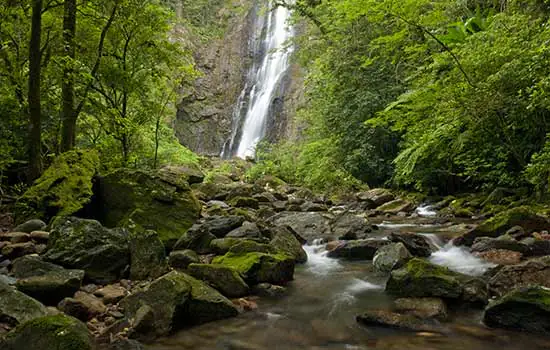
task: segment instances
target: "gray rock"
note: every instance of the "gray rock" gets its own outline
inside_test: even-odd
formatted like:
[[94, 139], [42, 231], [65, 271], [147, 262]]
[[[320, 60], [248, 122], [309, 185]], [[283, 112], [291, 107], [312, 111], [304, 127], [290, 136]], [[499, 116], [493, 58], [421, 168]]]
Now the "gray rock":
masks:
[[399, 312], [413, 315], [422, 319], [430, 319], [434, 318], [442, 321], [448, 319], [448, 311], [445, 302], [439, 298], [402, 298], [394, 300], [394, 309]]
[[43, 304], [21, 292], [17, 291], [14, 287], [9, 286], [0, 281], [0, 319], [6, 320], [13, 326], [41, 317], [49, 315], [47, 308]]
[[147, 230], [149, 231], [133, 231], [130, 235], [130, 240], [129, 244], [130, 252], [130, 280], [145, 280], [151, 278], [156, 278], [167, 272], [168, 268], [166, 257], [165, 249], [164, 245], [155, 231]]
[[513, 251], [518, 252], [524, 254], [528, 251], [528, 247], [509, 236], [502, 236], [498, 238], [480, 237], [475, 239], [474, 243], [471, 248], [472, 252], [483, 252], [498, 249]]
[[375, 255], [373, 259], [373, 265], [377, 271], [384, 272], [390, 272], [394, 269], [403, 266], [412, 256], [403, 243], [399, 242], [400, 243], [389, 244], [384, 246], [377, 250]]
[[172, 251], [169, 256], [168, 263], [172, 268], [179, 269], [185, 269], [192, 263], [196, 263], [200, 262], [198, 254], [192, 250], [180, 250], [176, 251]]
[[427, 239], [423, 236], [418, 234], [410, 233], [392, 233], [387, 238], [392, 242], [399, 243], [403, 243], [407, 249], [413, 256], [424, 257], [428, 257], [432, 254], [432, 250], [430, 245]]
[[242, 225], [242, 226], [238, 228], [233, 230], [226, 235], [226, 237], [231, 238], [240, 238], [257, 239], [262, 238], [262, 234], [258, 226], [254, 223], [246, 221]]
[[401, 199], [396, 199], [394, 200], [386, 203], [376, 208], [376, 210], [380, 211], [387, 214], [398, 214], [399, 212], [403, 212], [408, 213], [414, 210], [415, 207], [414, 204], [408, 201]]
[[525, 261], [525, 262], [515, 265], [504, 266], [495, 274], [489, 279], [488, 283], [490, 291], [496, 295], [501, 296], [513, 289], [530, 285], [538, 285], [544, 287], [550, 288], [550, 256], [546, 256]]
[[319, 212], [306, 212], [302, 213], [298, 212], [282, 212], [270, 218], [269, 221], [270, 222], [277, 226], [289, 226], [297, 233], [309, 242], [313, 242], [313, 240], [320, 238], [333, 239], [334, 237], [330, 225], [330, 219], [326, 218]]
[[64, 298], [58, 305], [58, 309], [62, 311], [66, 314], [85, 322], [106, 312], [107, 308], [100, 299], [90, 294], [83, 292], [77, 292], [73, 298]]
[[270, 245], [279, 251], [293, 258], [298, 263], [305, 263], [307, 260], [307, 254], [304, 250], [301, 244], [298, 240], [287, 228], [283, 227], [275, 227], [272, 231], [273, 238], [270, 243]]
[[217, 238], [222, 238], [230, 232], [242, 226], [245, 219], [241, 216], [214, 216], [206, 219], [206, 220], [202, 225], [206, 226], [206, 230], [207, 230]]
[[372, 326], [412, 331], [424, 331], [431, 332], [436, 330], [435, 325], [413, 315], [396, 313], [391, 311], [383, 310], [370, 310], [356, 317], [357, 322], [366, 326], [372, 327]]
[[53, 222], [47, 251], [43, 258], [47, 260], [68, 268], [85, 270], [87, 278], [97, 283], [109, 283], [122, 278], [130, 263], [130, 254], [128, 242], [128, 232], [123, 229], [108, 229], [102, 226], [98, 221], [72, 217], [58, 218]]
[[83, 270], [69, 270], [57, 265], [46, 262], [37, 256], [25, 256], [14, 260], [13, 265], [12, 272], [18, 279], [15, 286], [21, 291], [30, 296], [48, 305], [55, 305], [61, 300], [66, 297], [71, 296], [80, 289], [85, 273]]
[[34, 231], [41, 231], [45, 229], [47, 225], [46, 223], [41, 220], [37, 219], [34, 219], [27, 221], [15, 227], [13, 231], [15, 232], [19, 232], [30, 233]]
[[239, 298], [249, 294], [249, 287], [241, 277], [237, 271], [229, 267], [212, 264], [190, 264], [188, 267], [187, 272], [192, 276], [207, 283], [225, 296], [231, 298]]
[[351, 260], [372, 260], [374, 257], [378, 249], [382, 247], [391, 243], [390, 241], [382, 239], [362, 239], [364, 240], [342, 241], [335, 247], [328, 252], [327, 256], [333, 258], [341, 258]]
[[373, 209], [382, 205], [395, 199], [395, 196], [388, 190], [379, 188], [377, 189], [373, 189], [366, 192], [362, 192], [357, 194], [358, 200], [363, 202], [368, 201], [373, 203], [374, 207], [369, 209]]
[[206, 226], [198, 224], [195, 224], [178, 240], [174, 246], [173, 250], [184, 250], [188, 249], [193, 250], [200, 254], [207, 254], [211, 252], [210, 244], [212, 240], [216, 238], [214, 235], [209, 232]]
[[342, 239], [349, 240], [366, 238], [366, 235], [372, 231], [372, 229], [365, 218], [354, 214], [348, 213], [341, 215], [331, 223], [331, 228], [333, 233], [338, 239]]

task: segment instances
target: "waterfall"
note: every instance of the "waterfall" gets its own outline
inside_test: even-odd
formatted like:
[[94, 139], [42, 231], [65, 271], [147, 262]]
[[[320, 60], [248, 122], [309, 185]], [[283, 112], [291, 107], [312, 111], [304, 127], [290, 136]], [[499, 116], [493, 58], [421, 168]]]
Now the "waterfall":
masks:
[[[289, 67], [289, 59], [294, 48], [285, 46], [294, 34], [292, 29], [288, 23], [291, 14], [288, 9], [280, 6], [274, 9], [270, 0], [267, 10], [264, 15], [258, 15], [255, 24], [256, 31], [254, 41], [253, 49], [254, 62], [247, 76], [247, 81], [236, 105], [233, 118], [233, 129], [229, 145], [225, 145], [221, 156], [229, 156], [234, 155], [241, 158], [253, 157], [257, 145], [266, 134], [271, 105], [277, 89]], [[234, 143], [239, 139], [238, 144]]]

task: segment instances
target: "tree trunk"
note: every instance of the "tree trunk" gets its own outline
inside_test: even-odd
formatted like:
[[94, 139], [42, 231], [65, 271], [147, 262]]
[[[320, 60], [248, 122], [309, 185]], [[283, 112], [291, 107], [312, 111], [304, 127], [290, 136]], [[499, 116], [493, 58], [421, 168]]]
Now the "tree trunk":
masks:
[[29, 122], [29, 176], [28, 180], [31, 182], [40, 176], [42, 171], [41, 146], [41, 98], [40, 94], [41, 76], [41, 24], [42, 0], [33, 0], [32, 5], [32, 11], [31, 34], [29, 49], [29, 73], [28, 86]]
[[76, 52], [75, 48], [76, 22], [76, 11], [77, 9], [76, 0], [65, 0], [63, 29], [64, 47], [67, 60], [64, 66], [62, 88], [63, 110], [62, 143], [61, 144], [61, 151], [64, 152], [70, 150], [74, 147], [76, 138], [76, 129], [77, 117], [74, 102], [75, 98], [74, 85], [74, 61]]

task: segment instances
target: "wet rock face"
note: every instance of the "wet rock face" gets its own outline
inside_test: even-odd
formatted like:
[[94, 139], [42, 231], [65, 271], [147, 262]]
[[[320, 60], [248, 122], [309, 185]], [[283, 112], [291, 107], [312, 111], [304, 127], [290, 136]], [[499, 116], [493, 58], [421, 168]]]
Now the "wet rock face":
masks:
[[408, 233], [391, 233], [388, 238], [391, 242], [395, 242], [402, 243], [413, 256], [422, 257], [428, 257], [432, 254], [432, 250], [430, 245], [427, 239], [423, 236], [418, 234]]
[[375, 255], [373, 259], [373, 265], [377, 271], [384, 272], [391, 272], [394, 268], [398, 268], [404, 265], [412, 256], [403, 243], [395, 243], [386, 245], [377, 250]]
[[484, 313], [483, 320], [485, 324], [491, 327], [505, 328], [521, 330], [546, 334], [550, 334], [550, 290], [539, 286], [530, 286], [513, 290], [499, 299], [489, 304]]
[[323, 216], [322, 213], [316, 212], [282, 212], [270, 218], [269, 221], [276, 226], [289, 226], [309, 242], [313, 242], [314, 239], [323, 238], [331, 239], [334, 237], [330, 225], [330, 220]]

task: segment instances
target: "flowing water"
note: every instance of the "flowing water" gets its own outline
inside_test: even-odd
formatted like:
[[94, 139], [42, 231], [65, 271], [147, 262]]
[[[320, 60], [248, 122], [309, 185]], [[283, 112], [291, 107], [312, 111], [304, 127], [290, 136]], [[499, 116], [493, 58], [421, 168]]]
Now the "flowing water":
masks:
[[233, 133], [229, 145], [224, 147], [223, 155], [235, 155], [242, 158], [253, 157], [257, 145], [265, 135], [272, 103], [278, 88], [289, 67], [289, 59], [293, 50], [292, 46], [285, 47], [293, 35], [293, 29], [287, 24], [291, 14], [289, 10], [283, 7], [272, 8], [274, 4], [270, 1], [262, 17], [261, 10], [255, 23], [256, 33], [253, 46], [254, 63], [249, 72], [246, 85], [241, 94], [235, 108]]
[[[287, 296], [276, 299], [262, 298], [257, 300], [258, 310], [247, 312], [236, 318], [214, 322], [180, 332], [149, 347], [154, 350], [183, 350], [230, 349], [234, 350], [289, 349], [412, 350], [534, 350], [550, 349], [550, 339], [523, 333], [488, 329], [481, 324], [481, 310], [452, 309], [453, 318], [443, 325], [441, 333], [419, 333], [360, 326], [354, 318], [365, 310], [390, 308], [393, 299], [383, 292], [387, 276], [374, 271], [370, 261], [352, 262], [328, 258], [323, 245], [305, 246], [309, 259], [307, 263], [297, 267], [294, 281], [289, 284]], [[448, 266], [454, 270], [477, 276], [491, 267], [465, 250], [447, 244], [444, 225], [384, 222], [376, 234], [380, 236], [397, 231], [407, 232], [414, 231], [425, 235], [434, 247], [440, 249], [430, 258], [433, 263]]]

